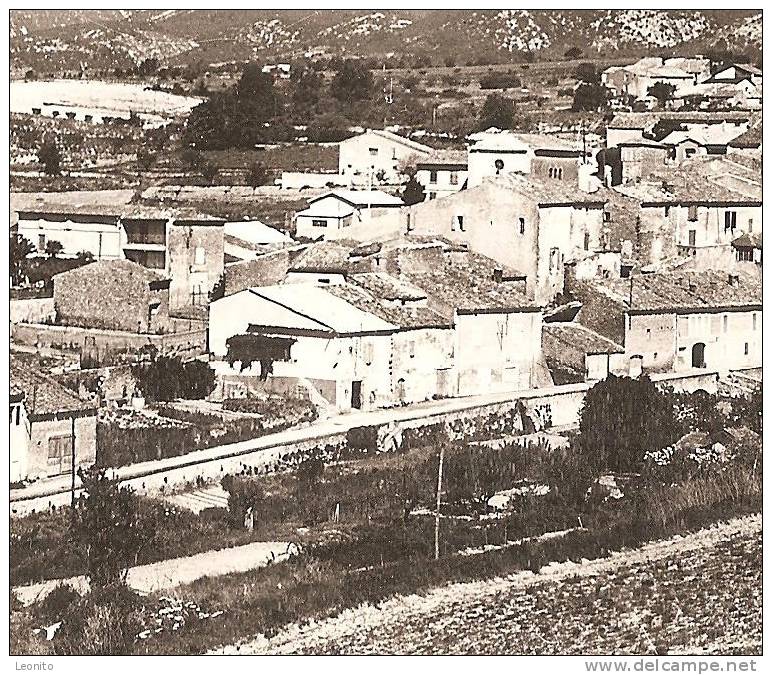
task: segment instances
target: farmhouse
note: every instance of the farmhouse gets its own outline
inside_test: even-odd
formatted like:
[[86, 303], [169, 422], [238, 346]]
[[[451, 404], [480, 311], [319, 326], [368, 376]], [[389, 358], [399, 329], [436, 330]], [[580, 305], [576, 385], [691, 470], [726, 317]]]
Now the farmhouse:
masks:
[[53, 276], [54, 302], [57, 324], [145, 333], [160, 332], [171, 328], [168, 313], [170, 280], [165, 278], [159, 273], [128, 260], [101, 260]]
[[438, 150], [416, 163], [416, 179], [423, 187], [428, 200], [447, 196], [465, 188], [467, 184], [468, 169], [467, 150]]
[[[25, 457], [23, 442], [24, 433], [20, 429], [11, 437], [21, 441], [18, 448], [12, 448], [11, 454], [16, 457], [14, 469], [16, 480], [34, 479], [69, 473], [73, 468], [93, 464], [96, 458], [96, 406], [83, 400], [48, 376], [40, 372], [32, 364], [11, 353], [10, 370], [11, 389], [17, 400], [17, 408], [13, 412], [18, 415], [20, 428], [24, 423], [24, 413], [18, 405], [22, 402], [27, 417], [28, 445]], [[16, 424], [16, 416], [11, 424]]]
[[710, 66], [706, 58], [700, 60], [704, 63], [699, 63], [697, 59], [691, 59], [689, 64], [683, 59], [670, 59], [666, 61], [658, 57], [646, 57], [629, 66], [607, 68], [601, 75], [601, 82], [617, 96], [635, 99], [641, 99], [649, 95], [649, 89], [657, 83], [670, 84], [677, 91], [686, 86], [695, 84], [700, 76], [708, 74], [704, 65]]
[[390, 212], [396, 212], [403, 203], [400, 198], [378, 190], [333, 190], [310, 200], [307, 208], [295, 214], [296, 237], [317, 240], [323, 238], [332, 232], [338, 232], [344, 236], [345, 232], [339, 232], [347, 228], [366, 223], [375, 218], [387, 215]]
[[760, 276], [752, 271], [740, 269], [735, 271], [688, 271], [633, 275], [628, 279], [593, 280], [583, 284], [577, 295], [583, 304], [577, 319], [587, 327], [624, 346], [628, 358], [641, 360], [644, 371], [659, 372], [673, 371], [680, 372], [694, 368], [705, 368], [723, 370], [761, 367], [761, 329], [762, 313]]
[[401, 166], [411, 164], [415, 165], [418, 161], [429, 156], [434, 152], [432, 148], [385, 130], [371, 129], [339, 143], [339, 175], [347, 179], [349, 185], [371, 186], [377, 184], [400, 182]]
[[666, 124], [674, 128], [682, 125], [687, 131], [706, 128], [717, 124], [736, 127], [739, 134], [747, 130], [753, 114], [748, 111], [683, 112], [633, 112], [617, 113], [607, 125], [606, 134], [606, 148], [615, 147], [625, 142], [640, 142], [645, 139], [661, 141], [661, 137], [655, 137], [654, 131], [657, 126]]

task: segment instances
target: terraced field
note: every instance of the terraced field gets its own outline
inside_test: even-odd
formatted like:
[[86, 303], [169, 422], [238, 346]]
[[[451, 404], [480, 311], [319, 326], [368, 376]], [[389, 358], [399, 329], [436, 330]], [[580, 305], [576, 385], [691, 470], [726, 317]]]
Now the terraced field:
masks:
[[450, 585], [423, 596], [393, 598], [378, 608], [361, 607], [324, 622], [288, 629], [272, 639], [261, 638], [222, 650], [228, 653], [380, 654], [691, 654], [761, 654], [762, 599], [761, 516], [739, 519], [686, 536], [661, 541], [602, 560], [547, 566], [539, 574], [523, 573], [492, 581]]

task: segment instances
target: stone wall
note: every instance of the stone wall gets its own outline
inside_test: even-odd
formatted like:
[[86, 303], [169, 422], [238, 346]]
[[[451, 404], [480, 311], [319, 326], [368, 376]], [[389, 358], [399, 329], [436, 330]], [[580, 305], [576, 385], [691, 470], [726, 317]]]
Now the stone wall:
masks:
[[54, 299], [52, 298], [36, 298], [15, 300], [11, 299], [9, 305], [10, 323], [46, 323], [54, 320], [55, 314]]

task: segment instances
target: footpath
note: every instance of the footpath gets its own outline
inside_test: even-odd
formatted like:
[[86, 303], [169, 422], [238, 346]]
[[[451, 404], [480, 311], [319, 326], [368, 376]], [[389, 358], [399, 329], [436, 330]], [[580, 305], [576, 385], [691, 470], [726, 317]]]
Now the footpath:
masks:
[[[134, 567], [129, 570], [127, 577], [127, 585], [141, 594], [147, 594], [176, 587], [207, 576], [214, 577], [237, 572], [243, 572], [286, 560], [298, 552], [296, 545], [288, 542], [255, 542], [241, 546], [205, 552], [186, 557], [171, 559]], [[19, 600], [26, 606], [44, 597], [60, 584], [68, 584], [82, 593], [88, 591], [88, 582], [84, 575], [71, 578], [48, 580], [39, 583], [14, 587], [13, 590]]]

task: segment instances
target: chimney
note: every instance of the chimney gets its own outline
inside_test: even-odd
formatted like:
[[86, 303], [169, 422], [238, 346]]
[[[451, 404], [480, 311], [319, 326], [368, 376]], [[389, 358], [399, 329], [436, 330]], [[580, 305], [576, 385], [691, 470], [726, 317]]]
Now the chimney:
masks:
[[494, 268], [493, 273], [493, 281], [497, 283], [502, 283], [503, 279], [503, 270], [500, 268]]

